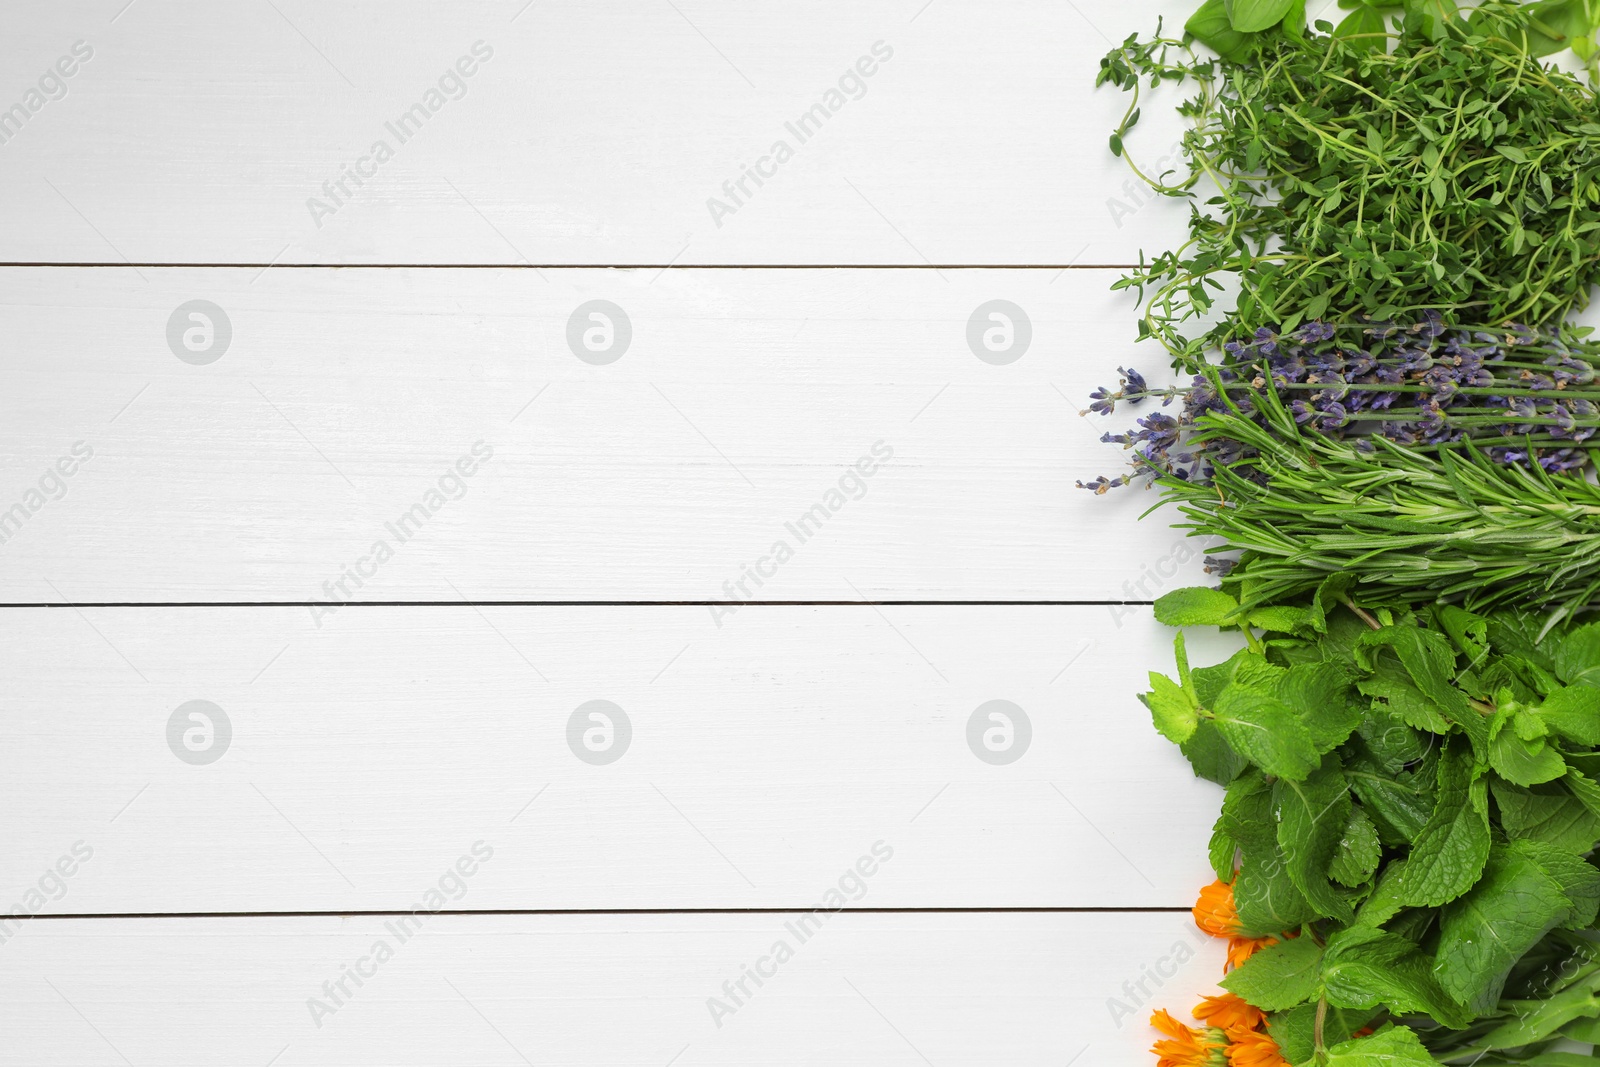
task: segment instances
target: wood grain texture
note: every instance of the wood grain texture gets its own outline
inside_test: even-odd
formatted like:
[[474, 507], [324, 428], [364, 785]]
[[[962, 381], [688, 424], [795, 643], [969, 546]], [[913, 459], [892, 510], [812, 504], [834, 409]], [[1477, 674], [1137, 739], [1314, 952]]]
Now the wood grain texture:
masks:
[[[1203, 580], [1203, 553], [1165, 525], [1171, 514], [1136, 522], [1153, 497], [1141, 491], [1096, 497], [1073, 486], [1076, 479], [1123, 470], [1123, 455], [1098, 437], [1133, 420], [1078, 417], [1089, 393], [1123, 363], [1160, 370], [1160, 354], [1131, 344], [1130, 297], [1108, 292], [1114, 271], [668, 270], [162, 270], [0, 269], [0, 359], [6, 367], [0, 496], [0, 531], [0, 598], [10, 603], [369, 600], [1148, 600], [1166, 589]], [[232, 332], [225, 352], [206, 366], [182, 361], [168, 345], [168, 319], [197, 298], [218, 305]], [[568, 320], [594, 300], [612, 302], [632, 327], [627, 350], [607, 366], [583, 361], [568, 346]], [[968, 345], [969, 319], [992, 300], [1010, 301], [1031, 324], [1031, 339], [1013, 363], [985, 363]], [[476, 447], [494, 452], [467, 480], [453, 470]], [[51, 473], [63, 459], [76, 471], [69, 480]]]
[[[481, 838], [497, 851], [493, 876], [459, 905], [472, 909], [797, 908], [879, 840], [894, 850], [863, 903], [875, 907], [1187, 907], [1209, 876], [1201, 845], [1208, 838], [1221, 790], [1196, 779], [1135, 698], [1147, 670], [1171, 665], [1171, 634], [1140, 607], [750, 607], [718, 631], [699, 607], [349, 607], [316, 627], [302, 608], [41, 609], [0, 611], [0, 670], [8, 680], [0, 745], [0, 885], [19, 896], [79, 840], [95, 853], [39, 910], [58, 914], [358, 910], [402, 908], [429, 874]], [[213, 763], [191, 766], [169, 749], [168, 720], [190, 700], [212, 701], [232, 727]], [[623, 753], [612, 763], [592, 766], [569, 748], [569, 720], [590, 700], [613, 701], [631, 726], [631, 741], [596, 735], [594, 745]], [[1015, 762], [991, 765], [969, 748], [969, 719], [993, 699], [1020, 707], [1015, 736], [990, 739]], [[1201, 639], [1190, 647], [1197, 664], [1221, 659], [1231, 650]]]
[[[710, 0], [640, 3], [623, 0], [361, 0], [212, 5], [91, 0], [60, 0], [13, 21], [0, 48], [0, 66], [13, 73], [0, 106], [31, 109], [2, 128], [0, 190], [8, 207], [0, 259], [11, 262], [748, 264], [1005, 264], [1130, 263], [1178, 218], [1124, 187], [1130, 173], [1105, 147], [1126, 103], [1115, 90], [1095, 91], [1092, 78], [1111, 42], [1188, 13], [1176, 0], [1097, 5], [1034, 0], [912, 0], [744, 5]], [[1171, 152], [1178, 129], [1150, 106], [1139, 146], [1150, 163]], [[425, 109], [410, 127], [399, 122], [416, 105]]]
[[[1183, 915], [852, 915], [832, 916], [803, 943], [785, 927], [801, 916], [430, 917], [402, 944], [379, 917], [232, 920], [60, 921], [33, 923], [0, 949], [0, 992], [9, 1008], [2, 1064], [267, 1064], [307, 1067], [356, 1064], [746, 1065], [869, 1065], [1145, 1067], [1154, 1035], [1144, 1020], [1156, 1005], [1182, 1013], [1221, 975], [1222, 955]], [[717, 1026], [706, 1002], [758, 964], [772, 976]], [[318, 1028], [307, 1002], [358, 962], [369, 975]], [[771, 954], [778, 940], [794, 941], [793, 956], [779, 966]], [[381, 939], [394, 953], [380, 965], [372, 954]]]
[[[1156, 0], [1107, 7], [1037, 0], [738, 5], [714, 0], [357, 0], [210, 5], [164, 0], [62, 0], [7, 19], [0, 64], [15, 75], [0, 104], [0, 286], [0, 841], [0, 1064], [870, 1064], [1143, 1066], [1152, 1007], [1187, 1008], [1220, 974], [1221, 956], [1182, 913], [1003, 912], [999, 908], [1183, 908], [1207, 875], [1202, 845], [1217, 804], [1133, 699], [1147, 670], [1170, 662], [1170, 635], [1132, 602], [1202, 580], [1201, 554], [1159, 520], [1133, 524], [1148, 495], [1096, 499], [1071, 484], [1119, 466], [1077, 410], [1118, 365], [1165, 363], [1132, 345], [1131, 301], [1107, 290], [1118, 265], [1171, 242], [1186, 209], [1138, 194], [1104, 145], [1126, 101], [1091, 84], [1110, 43], [1192, 5]], [[973, 714], [990, 700], [1012, 701], [1032, 727], [1022, 759], [987, 763], [970, 746]], [[581, 707], [599, 699], [625, 710], [632, 737], [614, 763], [582, 758]], [[1027, 351], [974, 351], [994, 300], [1026, 319]], [[594, 301], [631, 339], [614, 362], [580, 343]], [[1159, 171], [1177, 126], [1153, 103], [1133, 149]], [[782, 940], [795, 951], [754, 995], [726, 990]], [[184, 746], [185, 730], [226, 720], [229, 738], [215, 763]], [[854, 913], [692, 913], [697, 909], [832, 909]], [[874, 601], [1070, 601], [1045, 607]], [[330, 993], [352, 965], [366, 983]], [[1197, 662], [1229, 649], [1194, 642]]]

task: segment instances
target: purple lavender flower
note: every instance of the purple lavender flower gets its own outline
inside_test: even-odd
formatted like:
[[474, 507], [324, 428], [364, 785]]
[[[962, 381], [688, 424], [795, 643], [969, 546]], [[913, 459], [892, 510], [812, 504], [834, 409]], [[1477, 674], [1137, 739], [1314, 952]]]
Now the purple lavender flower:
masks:
[[1346, 409], [1336, 401], [1322, 406], [1315, 424], [1316, 428], [1324, 432], [1334, 431], [1345, 427], [1349, 421]]
[[1121, 477], [1109, 479], [1103, 476], [1098, 476], [1087, 483], [1080, 481], [1076, 483], [1078, 488], [1086, 489], [1092, 491], [1098, 495], [1103, 495], [1112, 488], [1115, 488], [1127, 483], [1125, 479]]
[[1564, 448], [1541, 456], [1538, 461], [1540, 466], [1550, 474], [1563, 473], [1581, 468], [1587, 461], [1587, 454], [1584, 449]]
[[1432, 342], [1443, 334], [1446, 328], [1443, 317], [1437, 310], [1428, 309], [1423, 312], [1422, 321], [1411, 327], [1411, 332], [1425, 343]]

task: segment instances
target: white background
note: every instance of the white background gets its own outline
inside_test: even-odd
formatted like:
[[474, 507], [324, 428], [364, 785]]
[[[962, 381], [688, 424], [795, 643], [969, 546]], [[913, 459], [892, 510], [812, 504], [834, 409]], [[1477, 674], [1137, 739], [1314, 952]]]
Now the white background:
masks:
[[[1220, 791], [1196, 780], [1135, 699], [1148, 670], [1170, 667], [1170, 636], [1140, 603], [1204, 576], [1198, 559], [1142, 493], [1097, 499], [1072, 485], [1120, 463], [1077, 409], [1125, 363], [1160, 371], [1160, 355], [1134, 346], [1133, 301], [1108, 289], [1127, 265], [1180, 239], [1186, 207], [1132, 195], [1105, 142], [1126, 101], [1092, 82], [1110, 42], [1184, 19], [1189, 3], [954, 0], [740, 4], [725, 0], [13, 1], [0, 34], [0, 106], [41, 104], [0, 148], [1, 507], [26, 513], [0, 550], [0, 912], [42, 887], [44, 918], [0, 926], [1, 1065], [827, 1064], [1131, 1067], [1149, 1062], [1151, 1008], [1186, 1009], [1220, 975], [1221, 957], [1188, 920]], [[728, 1015], [707, 1006], [843, 879], [851, 901]], [[452, 899], [329, 1014], [307, 1006], [446, 877]], [[592, 766], [568, 747], [568, 717], [591, 699], [623, 707], [633, 736], [622, 759]], [[168, 748], [168, 718], [193, 699], [223, 708], [233, 734], [220, 760], [194, 766]], [[1021, 759], [993, 766], [968, 748], [968, 719], [992, 699], [1023, 708], [1033, 733]], [[593, 299], [621, 307], [633, 334], [621, 359], [597, 366], [568, 347], [568, 317]], [[1022, 308], [1032, 332], [1022, 357], [997, 366], [968, 347], [968, 320], [997, 298]], [[194, 299], [221, 307], [232, 337], [213, 363], [178, 359], [167, 323]], [[476, 44], [490, 54], [404, 145], [387, 128]], [[492, 454], [404, 544], [386, 531], [481, 442]], [[877, 447], [892, 453], [803, 544], [788, 530]], [[719, 220], [706, 204], [782, 137], [794, 154]], [[879, 59], [805, 144], [786, 129], [878, 46]], [[337, 205], [323, 189], [382, 137], [395, 153]], [[715, 607], [778, 539], [795, 549], [733, 612]], [[1170, 153], [1177, 129], [1153, 104], [1133, 148], [1150, 160]], [[382, 538], [395, 549], [357, 587], [346, 577]], [[457, 882], [446, 874], [478, 841], [494, 854]]]

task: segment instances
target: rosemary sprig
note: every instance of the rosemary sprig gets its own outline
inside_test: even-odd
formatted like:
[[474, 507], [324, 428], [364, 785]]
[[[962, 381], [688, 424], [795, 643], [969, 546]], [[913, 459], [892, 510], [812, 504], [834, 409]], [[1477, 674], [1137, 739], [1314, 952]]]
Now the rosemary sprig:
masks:
[[1328, 575], [1348, 574], [1366, 600], [1383, 603], [1456, 602], [1474, 610], [1501, 604], [1552, 608], [1552, 624], [1600, 600], [1600, 488], [1583, 477], [1551, 476], [1537, 466], [1498, 464], [1469, 442], [1426, 452], [1370, 437], [1364, 446], [1304, 431], [1270, 386], [1253, 394], [1254, 415], [1245, 414], [1229, 395], [1228, 409], [1199, 417], [1194, 443], [1238, 442], [1256, 454], [1215, 470], [1209, 487], [1160, 472], [1155, 482], [1186, 519], [1176, 526], [1221, 541], [1221, 550], [1241, 553], [1222, 586], [1248, 604], [1272, 603], [1313, 592]]

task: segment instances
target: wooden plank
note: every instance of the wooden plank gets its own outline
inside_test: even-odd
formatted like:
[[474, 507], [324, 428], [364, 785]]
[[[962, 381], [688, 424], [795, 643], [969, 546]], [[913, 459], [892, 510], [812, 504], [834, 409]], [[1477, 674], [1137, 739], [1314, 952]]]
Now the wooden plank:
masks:
[[[94, 855], [29, 910], [63, 914], [360, 910], [403, 907], [429, 874], [479, 838], [495, 849], [494, 872], [460, 906], [478, 909], [798, 907], [831, 872], [883, 840], [894, 851], [863, 902], [874, 907], [1187, 907], [1209, 875], [1204, 852], [1221, 790], [1195, 778], [1134, 697], [1149, 669], [1171, 669], [1171, 636], [1144, 608], [1072, 607], [752, 607], [717, 630], [704, 607], [361, 607], [349, 607], [317, 628], [304, 608], [16, 609], [0, 612], [0, 669], [8, 680], [0, 747], [0, 884], [20, 894], [80, 841]], [[1195, 637], [1194, 662], [1217, 662], [1231, 650]]]
[[[1149, 210], [1105, 145], [1127, 102], [1092, 85], [1100, 57], [1129, 33], [1183, 20], [1191, 4], [1160, 0], [1105, 6], [1037, 0], [921, 0], [863, 5], [844, 0], [754, 5], [715, 0], [672, 3], [380, 0], [215, 5], [198, 18], [187, 6], [119, 0], [59, 0], [7, 25], [0, 61], [14, 75], [0, 108], [18, 107], [1, 131], [0, 192], [9, 208], [0, 254], [5, 262], [740, 264], [1005, 264], [1128, 263], [1183, 223], [1182, 208]], [[1139, 144], [1152, 165], [1177, 139], [1166, 108], [1149, 105]]]
[[[1092, 496], [1072, 482], [1123, 468], [1122, 453], [1097, 439], [1133, 419], [1080, 419], [1078, 411], [1121, 362], [1161, 370], [1161, 356], [1132, 342], [1130, 297], [1108, 292], [1115, 271], [646, 270], [297, 270], [16, 268], [0, 270], [0, 359], [8, 383], [0, 429], [0, 599], [10, 603], [369, 600], [1148, 600], [1165, 589], [1204, 580], [1201, 554], [1158, 519], [1136, 524], [1149, 493]], [[586, 345], [619, 345], [625, 316], [631, 341], [609, 364]]]
[[[13, 1064], [277, 1064], [289, 1067], [359, 1064], [784, 1065], [973, 1065], [1146, 1067], [1154, 1034], [1144, 1022], [1153, 1006], [1182, 1012], [1221, 975], [1222, 953], [1182, 915], [867, 915], [844, 913], [819, 921], [803, 943], [789, 927], [805, 915], [483, 917], [425, 916], [402, 943], [389, 928], [394, 917], [56, 921], [31, 923], [0, 952], [0, 991], [9, 1009], [2, 1063]], [[358, 965], [368, 976], [315, 1024], [308, 1001], [332, 1002], [322, 988]], [[735, 1007], [722, 986], [759, 967], [770, 975]], [[781, 940], [793, 949], [780, 965], [773, 951]], [[713, 1020], [712, 997], [733, 1008]], [[374, 948], [381, 940], [392, 953], [379, 963]]]

